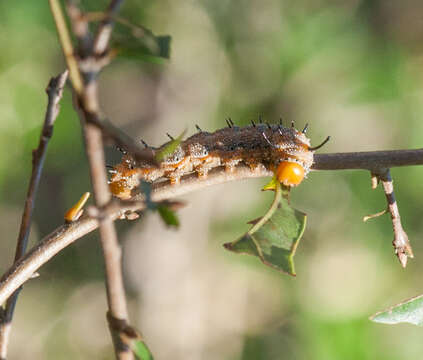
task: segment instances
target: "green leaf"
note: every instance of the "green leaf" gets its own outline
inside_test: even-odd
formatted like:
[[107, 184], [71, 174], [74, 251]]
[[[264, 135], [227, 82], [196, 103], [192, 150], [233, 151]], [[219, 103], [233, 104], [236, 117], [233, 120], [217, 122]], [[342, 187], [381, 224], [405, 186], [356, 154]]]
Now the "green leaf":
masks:
[[166, 225], [170, 226], [179, 227], [180, 223], [178, 218], [175, 212], [171, 210], [168, 206], [162, 204], [157, 206], [157, 209], [161, 217], [165, 223]]
[[159, 36], [154, 35], [152, 31], [140, 25], [131, 24], [128, 20], [121, 18], [116, 18], [117, 23], [113, 35], [113, 48], [116, 49], [119, 56], [137, 60], [140, 60], [157, 63], [162, 63], [170, 57], [170, 53], [171, 37], [167, 35]]
[[233, 242], [224, 244], [225, 248], [233, 252], [253, 255], [259, 257], [264, 264], [291, 275], [296, 276], [293, 258], [295, 254], [296, 249], [305, 229], [306, 221], [306, 215], [290, 206], [288, 200], [288, 189], [282, 189], [280, 183], [276, 182], [275, 197], [271, 206], [267, 213], [260, 219], [254, 220], [252, 228], [243, 236], [239, 239]]
[[162, 161], [168, 156], [172, 154], [173, 154], [180, 144], [183, 139], [184, 135], [185, 137], [186, 130], [184, 130], [177, 138], [172, 140], [166, 144], [157, 152], [155, 157], [158, 162]]
[[150, 351], [146, 344], [140, 339], [136, 339], [132, 341], [131, 340], [130, 345], [132, 350], [138, 359], [143, 360], [153, 360], [153, 356]]
[[380, 323], [389, 324], [405, 323], [409, 323], [420, 326], [423, 326], [423, 295], [421, 295], [416, 297], [406, 300], [385, 310], [381, 311], [370, 317], [370, 320]]

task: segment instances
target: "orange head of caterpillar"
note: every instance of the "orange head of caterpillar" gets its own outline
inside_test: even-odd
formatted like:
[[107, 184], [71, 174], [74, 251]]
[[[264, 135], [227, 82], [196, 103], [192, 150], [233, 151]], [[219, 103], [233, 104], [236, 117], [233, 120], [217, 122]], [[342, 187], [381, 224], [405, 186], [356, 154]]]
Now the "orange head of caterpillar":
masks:
[[270, 140], [264, 131], [263, 135], [268, 144], [275, 149], [273, 161], [278, 165], [274, 167], [274, 172], [278, 181], [286, 186], [292, 187], [299, 185], [309, 172], [314, 160], [314, 151], [323, 146], [330, 138], [325, 139], [321, 144], [315, 147], [310, 147], [310, 141], [305, 135], [308, 126], [307, 124], [303, 131], [298, 131], [294, 128], [278, 128], [278, 132], [270, 133]]
[[275, 174], [279, 182], [286, 186], [290, 187], [299, 185], [306, 176], [306, 171], [304, 167], [300, 163], [292, 161], [281, 161], [277, 167]]

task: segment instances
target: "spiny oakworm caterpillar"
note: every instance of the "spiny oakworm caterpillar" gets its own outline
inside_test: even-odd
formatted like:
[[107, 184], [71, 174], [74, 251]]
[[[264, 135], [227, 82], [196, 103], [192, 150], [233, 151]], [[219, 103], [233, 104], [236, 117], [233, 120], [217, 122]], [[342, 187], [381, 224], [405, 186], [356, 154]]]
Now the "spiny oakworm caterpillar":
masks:
[[[301, 132], [292, 127], [285, 127], [281, 125], [259, 124], [252, 123], [252, 125], [243, 127], [234, 126], [233, 122], [230, 120], [227, 127], [211, 133], [202, 131], [197, 126], [198, 132], [179, 144], [176, 150], [157, 165], [153, 165], [135, 161], [130, 154], [124, 154], [121, 163], [113, 167], [112, 174], [109, 184], [111, 192], [116, 196], [123, 199], [130, 199], [132, 190], [139, 186], [141, 180], [148, 182], [152, 182], [169, 179], [172, 184], [178, 184], [181, 176], [195, 171], [200, 178], [207, 177], [208, 172], [215, 167], [224, 166], [226, 171], [233, 171], [237, 164], [242, 162], [252, 169], [261, 166], [273, 171], [280, 182], [286, 186], [297, 186], [307, 175], [313, 163], [313, 157], [314, 151], [322, 146], [328, 141], [329, 137], [317, 147], [311, 147], [310, 141], [305, 134], [307, 126]], [[156, 148], [150, 148], [156, 153], [162, 150], [168, 143]]]

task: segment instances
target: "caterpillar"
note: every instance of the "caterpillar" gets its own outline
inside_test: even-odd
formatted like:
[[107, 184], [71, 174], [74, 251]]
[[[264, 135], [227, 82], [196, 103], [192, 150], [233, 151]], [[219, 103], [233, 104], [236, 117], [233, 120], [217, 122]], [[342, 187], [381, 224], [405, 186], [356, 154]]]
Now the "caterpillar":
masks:
[[[329, 137], [318, 146], [311, 148], [310, 139], [306, 137], [307, 126], [301, 131], [296, 130], [293, 125], [289, 127], [278, 125], [252, 123], [248, 126], [242, 127], [235, 126], [230, 118], [227, 127], [211, 133], [203, 131], [197, 126], [198, 132], [180, 143], [176, 150], [157, 165], [136, 162], [130, 154], [124, 153], [121, 162], [111, 170], [112, 175], [109, 184], [112, 194], [123, 199], [131, 199], [131, 193], [142, 181], [151, 182], [169, 179], [172, 184], [177, 185], [183, 175], [194, 172], [201, 178], [207, 177], [208, 172], [212, 169], [223, 165], [226, 171], [233, 171], [239, 162], [247, 165], [253, 170], [261, 165], [274, 172], [278, 180], [287, 187], [297, 186], [307, 175], [313, 163], [314, 151], [321, 147], [328, 141]], [[169, 142], [157, 148], [150, 147], [156, 154], [165, 148]]]

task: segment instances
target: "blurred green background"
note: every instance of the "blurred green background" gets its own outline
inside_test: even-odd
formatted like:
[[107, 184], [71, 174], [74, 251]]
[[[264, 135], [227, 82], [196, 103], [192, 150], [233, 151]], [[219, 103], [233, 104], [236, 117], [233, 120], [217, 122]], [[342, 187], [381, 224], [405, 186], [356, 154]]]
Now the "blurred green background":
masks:
[[[264, 267], [258, 260], [224, 251], [221, 245], [242, 235], [249, 227], [246, 222], [264, 213], [272, 195], [259, 192], [267, 178], [217, 186], [185, 197], [188, 205], [180, 211], [181, 230], [167, 230], [155, 214], [147, 214], [141, 221], [117, 224], [124, 251], [124, 268], [132, 323], [141, 330], [157, 359], [217, 359], [240, 360], [263, 359], [421, 359], [422, 329], [409, 325], [388, 326], [370, 322], [367, 316], [406, 298], [422, 293], [421, 197], [423, 193], [422, 168], [410, 167], [392, 170], [403, 223], [413, 246], [415, 257], [404, 271], [393, 254], [391, 222], [387, 216], [363, 224], [362, 217], [386, 207], [382, 190], [371, 191], [369, 174], [363, 171], [314, 172], [293, 194], [293, 206], [308, 213], [308, 225], [296, 255], [297, 278], [291, 278]], [[156, 146], [166, 141], [166, 132], [177, 135], [187, 128], [189, 135], [195, 131], [195, 124], [210, 132], [225, 125], [224, 118], [229, 116], [240, 126], [261, 115], [270, 122], [295, 120], [298, 129], [310, 122], [309, 136], [316, 145], [328, 135], [333, 137], [321, 152], [363, 151], [422, 147], [423, 3], [417, 0], [278, 1], [272, 0], [127, 1], [120, 14], [135, 23], [143, 24], [157, 34], [172, 35], [171, 59], [160, 64], [142, 61], [134, 56], [120, 56], [101, 74], [101, 97], [104, 113], [128, 134]], [[31, 150], [36, 147], [46, 104], [45, 88], [50, 78], [65, 68], [47, 1], [1, 2], [0, 7], [0, 227], [3, 234], [0, 244], [0, 271], [7, 270], [12, 260], [31, 167]], [[97, 234], [92, 234], [69, 247], [40, 270], [41, 276], [29, 282], [19, 298], [12, 335], [10, 359], [113, 359], [113, 352], [105, 318], [106, 304], [103, 280], [103, 267]], [[69, 89], [65, 92], [43, 174], [31, 237], [33, 244], [61, 224], [64, 213], [90, 186], [80, 129]], [[95, 12], [105, 8], [106, 1], [82, 1], [84, 8]], [[119, 161], [120, 154], [112, 146], [106, 149], [109, 165]]]

